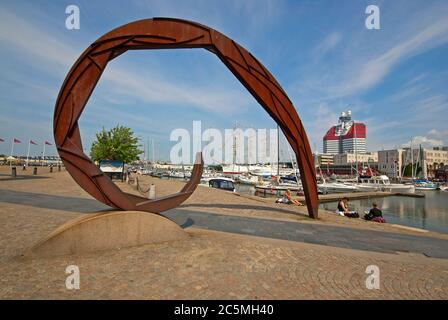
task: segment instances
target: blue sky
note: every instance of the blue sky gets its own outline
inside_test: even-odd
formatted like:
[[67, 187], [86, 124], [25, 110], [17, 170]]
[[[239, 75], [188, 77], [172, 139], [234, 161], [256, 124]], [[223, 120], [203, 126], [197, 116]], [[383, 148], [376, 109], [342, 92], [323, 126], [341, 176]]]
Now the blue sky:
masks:
[[[0, 137], [6, 141], [0, 144], [0, 153], [9, 154], [11, 137], [18, 137], [23, 143], [16, 146], [17, 153], [25, 154], [29, 137], [39, 142], [41, 146], [32, 148], [32, 154], [40, 154], [43, 140], [52, 141], [52, 118], [55, 100], [66, 73], [82, 51], [99, 37], [113, 28], [134, 20], [159, 16], [183, 18], [203, 23], [222, 32], [249, 50], [270, 70], [287, 92], [297, 109], [307, 131], [312, 147], [321, 150], [323, 136], [328, 128], [336, 122], [340, 112], [350, 108], [355, 119], [367, 123], [367, 150], [389, 149], [406, 145], [413, 136], [414, 141], [429, 146], [448, 145], [448, 1], [374, 0], [330, 1], [263, 1], [147, 1], [139, 0], [117, 1], [1, 1], [0, 9]], [[80, 120], [80, 127], [87, 154], [95, 131], [121, 124], [129, 126], [144, 140], [154, 139], [158, 158], [167, 159], [173, 142], [169, 142], [169, 133], [176, 128], [192, 129], [192, 120], [201, 120], [203, 128], [232, 128], [236, 120], [241, 127], [275, 128], [275, 124], [251, 96], [215, 56], [200, 48], [189, 50], [128, 52], [110, 63], [93, 94]], [[71, 4], [79, 5], [81, 13], [81, 30], [66, 30], [65, 25], [65, 8]], [[365, 29], [365, 8], [372, 3], [381, 9], [381, 30]], [[47, 154], [56, 154], [54, 147], [49, 147]]]

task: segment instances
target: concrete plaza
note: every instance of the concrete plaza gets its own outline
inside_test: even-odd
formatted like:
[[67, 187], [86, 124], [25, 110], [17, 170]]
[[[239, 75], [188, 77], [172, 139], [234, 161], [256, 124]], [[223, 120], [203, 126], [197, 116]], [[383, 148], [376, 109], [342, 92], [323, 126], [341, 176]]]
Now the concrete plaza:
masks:
[[[19, 178], [13, 179], [9, 175], [9, 167], [0, 167], [0, 299], [258, 299], [448, 299], [448, 235], [426, 232], [350, 219], [322, 211], [318, 221], [308, 219], [304, 208], [273, 204], [273, 200], [244, 197], [201, 186], [181, 207], [164, 213], [183, 227], [189, 235], [188, 241], [177, 241], [71, 256], [65, 256], [41, 259], [24, 259], [20, 254], [64, 222], [88, 213], [109, 209], [85, 193], [65, 171], [50, 173], [48, 168], [39, 168], [39, 174], [35, 176], [18, 168]], [[145, 178], [141, 180], [142, 184], [156, 183], [158, 196], [180, 189], [182, 182]], [[68, 290], [64, 284], [67, 276], [65, 272], [67, 265], [76, 265], [80, 268], [81, 286], [79, 290]], [[371, 264], [380, 268], [380, 290], [366, 289], [366, 269]], [[138, 193], [133, 187], [124, 183], [117, 184], [128, 192]]]

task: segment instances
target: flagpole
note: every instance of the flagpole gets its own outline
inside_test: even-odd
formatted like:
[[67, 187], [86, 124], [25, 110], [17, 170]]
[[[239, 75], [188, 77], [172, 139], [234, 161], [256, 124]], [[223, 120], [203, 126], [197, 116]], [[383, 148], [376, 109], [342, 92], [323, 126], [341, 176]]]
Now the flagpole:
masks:
[[10, 167], [12, 167], [12, 159], [14, 148], [14, 136], [12, 139], [11, 153], [10, 157], [11, 155], [10, 162]]
[[28, 150], [27, 155], [26, 163], [26, 167], [28, 167], [29, 159], [30, 150], [31, 140], [29, 140]]
[[43, 145], [43, 149], [42, 162], [42, 166], [44, 164], [45, 150], [46, 142], [44, 142]]

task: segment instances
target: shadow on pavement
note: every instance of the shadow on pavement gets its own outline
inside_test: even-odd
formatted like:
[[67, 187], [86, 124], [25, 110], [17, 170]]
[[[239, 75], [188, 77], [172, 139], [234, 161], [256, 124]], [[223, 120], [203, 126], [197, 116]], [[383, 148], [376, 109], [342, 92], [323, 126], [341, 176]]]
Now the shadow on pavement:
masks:
[[0, 181], [22, 180], [27, 180], [44, 179], [48, 179], [51, 178], [46, 176], [30, 175], [19, 175], [19, 173], [16, 177], [12, 177], [11, 174], [0, 174]]
[[210, 230], [256, 236], [322, 245], [326, 246], [387, 253], [406, 252], [419, 253], [431, 257], [448, 259], [448, 240], [436, 238], [384, 231], [370, 230], [320, 224], [311, 224], [298, 221], [281, 221], [262, 218], [235, 216], [204, 212], [198, 212], [176, 208], [162, 213], [182, 226], [192, 226]]
[[195, 208], [219, 208], [223, 209], [246, 210], [259, 210], [266, 211], [277, 212], [296, 215], [308, 218], [308, 214], [300, 212], [296, 210], [291, 210], [280, 208], [280, 206], [291, 206], [293, 205], [278, 204], [279, 208], [275, 208], [267, 206], [248, 205], [238, 204], [220, 204], [216, 203], [206, 204], [190, 203], [192, 204], [184, 204], [179, 206], [178, 208], [190, 208], [188, 207]]
[[103, 210], [111, 210], [111, 208], [94, 199], [55, 195], [44, 194], [29, 192], [10, 190], [0, 189], [0, 202], [31, 206], [40, 208], [51, 209], [74, 212], [90, 213]]

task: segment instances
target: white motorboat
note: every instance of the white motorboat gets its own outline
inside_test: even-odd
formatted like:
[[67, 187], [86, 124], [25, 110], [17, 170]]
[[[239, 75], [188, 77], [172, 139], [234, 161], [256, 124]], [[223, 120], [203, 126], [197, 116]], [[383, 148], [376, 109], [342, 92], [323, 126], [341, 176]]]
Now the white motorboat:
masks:
[[276, 185], [268, 184], [266, 185], [256, 185], [255, 188], [256, 192], [260, 193], [265, 194], [280, 196], [284, 194], [287, 190], [291, 191], [293, 193], [300, 194], [303, 192], [303, 188], [300, 186], [296, 184], [295, 186], [290, 184], [286, 185], [282, 184]]
[[294, 181], [282, 180], [283, 181], [279, 182], [279, 186], [288, 187], [295, 187], [293, 188], [297, 187], [301, 188], [302, 186], [302, 184], [300, 180], [298, 183]]
[[318, 184], [318, 188], [321, 192], [325, 194], [328, 193], [347, 193], [359, 191], [359, 189], [357, 185], [353, 184], [337, 182], [326, 182]]
[[223, 174], [228, 175], [234, 175], [246, 173], [248, 172], [248, 170], [247, 166], [241, 165], [231, 164], [229, 165], [223, 165], [222, 168]]
[[259, 177], [250, 175], [240, 175], [239, 177], [238, 175], [237, 182], [239, 183], [249, 185], [255, 185], [259, 183]]
[[250, 174], [251, 174], [255, 176], [262, 176], [260, 177], [268, 178], [274, 174], [270, 168], [263, 168], [257, 169], [259, 168], [252, 170], [251, 169]]
[[169, 173], [169, 177], [174, 178], [184, 178], [184, 173], [179, 171], [172, 171]]
[[229, 178], [221, 177], [217, 177], [219, 178], [213, 178], [209, 179], [208, 183], [209, 187], [229, 191], [235, 192], [234, 180]]
[[396, 183], [392, 184], [387, 176], [383, 175], [379, 176], [375, 176], [363, 178], [359, 178], [357, 183], [355, 184], [359, 191], [382, 191], [402, 193], [415, 193], [415, 186], [411, 184], [407, 185], [408, 184], [400, 184]]
[[419, 190], [432, 191], [439, 189], [438, 188], [437, 184], [431, 182], [425, 179], [417, 179], [413, 181], [414, 187], [415, 185], [415, 190]]

